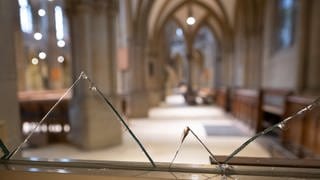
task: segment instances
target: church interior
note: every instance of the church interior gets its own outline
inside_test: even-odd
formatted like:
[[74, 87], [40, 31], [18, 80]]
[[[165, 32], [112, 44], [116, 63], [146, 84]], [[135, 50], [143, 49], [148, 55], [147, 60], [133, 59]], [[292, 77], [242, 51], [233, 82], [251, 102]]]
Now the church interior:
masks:
[[0, 141], [11, 153], [10, 158], [15, 160], [24, 159], [68, 162], [74, 160], [124, 162], [157, 162], [196, 165], [211, 164], [231, 155], [251, 137], [259, 136], [235, 154], [235, 158], [265, 158], [268, 162], [274, 160], [290, 163], [299, 160], [301, 166], [320, 167], [320, 70], [320, 11], [320, 1], [315, 0], [130, 0], [1, 0], [0, 5], [0, 98]]

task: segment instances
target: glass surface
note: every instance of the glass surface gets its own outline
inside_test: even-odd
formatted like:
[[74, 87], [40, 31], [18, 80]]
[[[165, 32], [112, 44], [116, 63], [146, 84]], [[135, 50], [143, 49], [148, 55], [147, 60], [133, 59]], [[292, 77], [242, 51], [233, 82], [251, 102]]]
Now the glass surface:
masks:
[[[18, 78], [22, 139], [27, 140], [21, 144], [16, 145], [16, 152], [11, 148], [11, 160], [47, 161], [68, 162], [79, 160], [91, 163], [95, 160], [125, 162], [144, 162], [144, 166], [165, 162], [167, 167], [174, 167], [185, 162], [188, 166], [208, 164], [213, 164], [210, 168], [222, 171], [224, 166], [238, 161], [240, 157], [267, 158], [254, 161], [252, 166], [264, 165], [269, 160], [280, 162], [286, 167], [294, 160], [301, 158], [300, 164], [308, 166], [308, 159], [319, 159], [315, 154], [298, 146], [299, 142], [283, 142], [286, 138], [299, 141], [306, 135], [313, 138], [308, 138], [303, 142], [306, 147], [319, 150], [315, 142], [318, 141], [318, 134], [314, 127], [318, 126], [319, 101], [311, 98], [301, 106], [295, 106], [283, 115], [286, 101], [278, 95], [271, 94], [262, 98], [264, 102], [262, 115], [266, 120], [257, 128], [255, 122], [251, 122], [249, 117], [238, 117], [236, 112], [227, 113], [214, 104], [213, 97], [217, 92], [213, 90], [222, 84], [222, 66], [221, 61], [223, 45], [219, 44], [218, 34], [212, 30], [210, 25], [204, 24], [199, 27], [186, 27], [174, 19], [168, 20], [164, 25], [162, 33], [165, 68], [159, 70], [158, 62], [148, 64], [149, 76], [153, 78], [158, 71], [163, 71], [166, 91], [162, 106], [149, 108], [149, 118], [127, 119], [116, 106], [115, 110], [108, 104], [106, 95], [99, 93], [100, 89], [105, 84], [92, 84], [97, 80], [82, 74], [75, 75], [79, 78], [72, 82], [71, 67], [70, 43], [67, 24], [68, 18], [65, 11], [63, 1], [38, 1], [42, 3], [19, 0], [20, 20], [24, 43], [23, 48], [25, 52], [18, 62]], [[72, 107], [71, 102], [73, 94], [79, 86], [84, 86], [100, 105], [106, 107], [105, 111], [111, 111], [115, 113], [113, 117], [104, 117], [100, 120], [109, 119], [116, 121], [122, 125], [122, 144], [110, 147], [103, 147], [92, 150], [85, 150], [69, 140], [71, 131], [79, 131], [80, 127], [71, 125], [69, 114]], [[279, 41], [278, 45], [282, 47], [289, 47], [293, 42], [296, 0], [284, 0], [277, 3], [281, 18], [277, 37]], [[250, 114], [254, 114], [257, 104], [249, 102], [250, 107], [231, 104], [229, 108], [237, 108]], [[249, 101], [253, 97], [260, 96], [249, 91], [241, 92], [243, 98]], [[30, 10], [37, 12], [41, 7], [45, 14], [32, 14]], [[34, 172], [40, 170], [30, 166], [29, 172]], [[190, 80], [194, 91], [189, 94]], [[41, 33], [41, 37], [34, 38], [35, 33]], [[314, 161], [312, 168], [317, 167], [318, 161]], [[188, 94], [193, 99], [188, 103]], [[240, 163], [245, 164], [251, 160], [247, 160]], [[131, 66], [123, 69], [130, 71]], [[131, 74], [121, 74], [125, 77]], [[5, 154], [3, 147], [1, 155]], [[129, 82], [121, 81], [124, 85]], [[183, 16], [183, 9], [179, 15]], [[101, 122], [100, 126], [107, 125]], [[296, 115], [300, 117], [289, 118]], [[303, 119], [310, 116], [313, 118]]]

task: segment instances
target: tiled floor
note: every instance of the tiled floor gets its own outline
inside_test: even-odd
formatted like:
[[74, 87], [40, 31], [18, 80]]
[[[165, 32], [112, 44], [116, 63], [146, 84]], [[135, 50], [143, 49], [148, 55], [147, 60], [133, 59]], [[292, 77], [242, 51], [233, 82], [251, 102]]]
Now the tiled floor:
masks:
[[[132, 129], [146, 148], [149, 153], [156, 162], [170, 162], [172, 159], [181, 139], [182, 133], [185, 127], [188, 126], [198, 135], [215, 155], [228, 155], [234, 150], [250, 136], [250, 132], [230, 116], [226, 114], [220, 109], [214, 106], [194, 106], [192, 107], [184, 105], [181, 97], [177, 96], [167, 97], [167, 102], [156, 108], [151, 109], [148, 118], [138, 119], [130, 119], [129, 124]], [[123, 141], [121, 145], [115, 147], [90, 151], [84, 151], [70, 145], [52, 145], [42, 148], [23, 150], [23, 157], [63, 158], [80, 159], [103, 160], [128, 161], [148, 161], [142, 152], [127, 132], [124, 132]], [[189, 134], [175, 162], [180, 163], [186, 163], [205, 164], [209, 163], [208, 154], [195, 138]], [[207, 136], [204, 127], [205, 125], [229, 127], [233, 126], [243, 132], [243, 136], [233, 136], [227, 135], [211, 136]], [[270, 155], [265, 148], [256, 142], [253, 142], [238, 155], [240, 156], [269, 157]]]

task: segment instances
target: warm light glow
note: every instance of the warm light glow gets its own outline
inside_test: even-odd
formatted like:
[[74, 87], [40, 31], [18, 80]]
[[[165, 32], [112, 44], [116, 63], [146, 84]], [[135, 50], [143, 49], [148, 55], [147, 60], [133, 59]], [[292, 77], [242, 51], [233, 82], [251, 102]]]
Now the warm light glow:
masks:
[[65, 41], [63, 40], [58, 40], [57, 42], [57, 46], [62, 48], [63, 47], [65, 46]]
[[[23, 133], [26, 134], [27, 134], [32, 131], [37, 127], [37, 123], [35, 122], [24, 122], [22, 128]], [[38, 127], [35, 131], [37, 133], [39, 133], [41, 131]]]
[[34, 39], [37, 40], [41, 40], [42, 38], [42, 34], [38, 32], [34, 33]]
[[32, 62], [33, 65], [37, 65], [39, 62], [38, 58], [32, 58], [31, 62]]
[[45, 124], [41, 125], [40, 129], [41, 127], [41, 132], [42, 132], [46, 133], [47, 131], [47, 126], [48, 125]]
[[46, 11], [43, 9], [39, 9], [38, 11], [38, 15], [41, 16], [41, 17], [46, 15]]
[[[66, 124], [63, 126], [60, 124], [49, 124], [51, 125], [42, 124], [42, 125], [38, 127], [35, 131], [37, 133], [60, 133], [64, 132], [66, 133], [70, 132], [70, 125]], [[27, 134], [34, 130], [37, 127], [38, 123], [36, 122], [24, 122], [22, 126], [22, 128], [23, 134]]]
[[68, 133], [66, 132], [70, 132], [70, 128], [71, 129], [69, 125], [67, 124], [65, 124], [63, 128], [64, 130], [64, 132]]
[[59, 63], [63, 63], [65, 59], [64, 58], [63, 56], [58, 56], [57, 60]]
[[194, 17], [191, 16], [187, 18], [186, 22], [188, 25], [192, 25], [195, 24], [196, 21]]
[[50, 124], [48, 127], [48, 131], [51, 133], [61, 133], [62, 131], [63, 130], [61, 125], [59, 124]]
[[45, 59], [47, 56], [45, 52], [40, 52], [38, 56], [39, 56], [40, 59]]

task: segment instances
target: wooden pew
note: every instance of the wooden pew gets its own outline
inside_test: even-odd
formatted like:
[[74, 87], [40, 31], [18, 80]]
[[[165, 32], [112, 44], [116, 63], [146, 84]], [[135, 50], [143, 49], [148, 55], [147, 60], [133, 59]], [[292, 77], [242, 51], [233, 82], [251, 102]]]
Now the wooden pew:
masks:
[[221, 87], [216, 90], [216, 101], [217, 105], [224, 109], [225, 111], [229, 111], [229, 89], [226, 87]]
[[[309, 112], [303, 116], [301, 116], [288, 122], [285, 129], [282, 133], [282, 139], [283, 145], [293, 152], [299, 157], [312, 157], [316, 155], [320, 156], [320, 109], [317, 108]], [[299, 96], [288, 96], [286, 103], [286, 109], [285, 116], [289, 116], [295, 113], [312, 102], [314, 98]]]
[[261, 91], [257, 90], [249, 89], [237, 89], [233, 91], [232, 100], [232, 107], [231, 109], [234, 116], [242, 121], [250, 127], [255, 132], [259, 131], [261, 128], [261, 102], [262, 100]]
[[289, 95], [292, 94], [292, 91], [284, 89], [263, 89], [262, 92], [262, 114], [263, 118], [262, 127], [266, 128], [278, 122], [283, 119], [285, 112], [286, 104], [286, 100]]
[[[21, 127], [24, 132], [29, 125], [28, 132], [32, 131], [30, 125], [34, 125], [40, 121], [50, 109], [58, 100], [64, 92], [64, 90], [52, 90], [50, 91], [24, 92], [19, 92], [18, 94], [20, 109], [21, 123]], [[67, 95], [60, 103], [51, 113], [43, 124], [43, 125], [39, 132], [34, 133], [29, 142], [29, 146], [41, 146], [52, 143], [56, 143], [67, 142], [67, 134], [66, 130], [70, 130], [68, 114], [68, 106], [71, 95]], [[27, 133], [22, 136], [26, 137]]]

